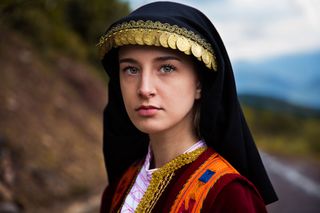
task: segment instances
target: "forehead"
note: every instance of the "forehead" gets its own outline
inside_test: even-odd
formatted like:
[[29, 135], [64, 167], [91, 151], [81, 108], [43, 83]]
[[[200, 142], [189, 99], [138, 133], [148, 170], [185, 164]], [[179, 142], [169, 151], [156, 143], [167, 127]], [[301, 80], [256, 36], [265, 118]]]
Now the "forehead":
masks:
[[188, 61], [190, 62], [194, 60], [189, 56], [176, 50], [169, 49], [161, 47], [150, 46], [134, 45], [127, 45], [119, 48], [119, 59], [126, 57], [137, 57], [140, 55], [146, 55], [149, 57], [168, 56], [173, 56], [180, 59], [182, 61]]

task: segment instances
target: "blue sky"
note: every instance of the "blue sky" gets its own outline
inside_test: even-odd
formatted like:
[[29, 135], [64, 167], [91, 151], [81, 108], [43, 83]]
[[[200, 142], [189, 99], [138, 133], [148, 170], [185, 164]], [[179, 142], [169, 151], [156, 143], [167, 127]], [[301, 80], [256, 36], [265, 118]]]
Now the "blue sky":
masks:
[[[233, 62], [241, 60], [250, 61], [264, 60], [270, 57], [272, 58], [283, 55], [310, 52], [320, 49], [320, 0], [270, 0], [266, 1], [262, 0], [176, 0], [176, 2], [183, 3], [197, 8], [206, 14], [211, 20], [218, 30], [224, 41], [230, 57]], [[130, 3], [131, 8], [134, 9], [144, 4], [155, 1], [145, 0], [122, 0]]]

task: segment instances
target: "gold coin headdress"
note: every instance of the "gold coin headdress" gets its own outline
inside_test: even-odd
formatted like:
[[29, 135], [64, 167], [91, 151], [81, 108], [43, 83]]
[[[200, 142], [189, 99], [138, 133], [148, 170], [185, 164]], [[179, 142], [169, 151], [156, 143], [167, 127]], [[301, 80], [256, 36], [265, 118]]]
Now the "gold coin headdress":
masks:
[[139, 20], [139, 21], [124, 22], [110, 29], [105, 35], [101, 37], [98, 45], [100, 48], [100, 54], [101, 58], [113, 48], [115, 48], [126, 45], [143, 45], [156, 46], [178, 50], [188, 55], [192, 55], [204, 63], [207, 68], [217, 71], [217, 64], [213, 49], [211, 45], [198, 35], [191, 31], [184, 28], [166, 23]]

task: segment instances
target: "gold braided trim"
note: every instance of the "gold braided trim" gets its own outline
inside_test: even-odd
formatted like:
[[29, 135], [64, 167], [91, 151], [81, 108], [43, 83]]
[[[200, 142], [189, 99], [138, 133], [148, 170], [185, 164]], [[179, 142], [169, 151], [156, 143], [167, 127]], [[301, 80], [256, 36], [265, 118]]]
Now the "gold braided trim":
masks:
[[211, 45], [198, 35], [193, 32], [183, 28], [166, 23], [138, 20], [140, 21], [135, 21], [125, 22], [114, 27], [107, 32], [106, 35], [102, 36], [98, 45], [100, 48], [100, 52], [101, 58], [113, 48], [114, 48], [126, 45], [138, 45], [159, 46], [176, 50], [176, 49], [188, 55], [192, 55], [205, 64], [210, 69], [217, 70], [217, 64], [213, 49]]
[[149, 185], [143, 197], [137, 207], [135, 212], [139, 213], [143, 212], [144, 213], [151, 212], [156, 203], [174, 175], [175, 171], [183, 166], [192, 162], [198, 158], [198, 156], [206, 150], [206, 147], [201, 147], [191, 152], [180, 155], [171, 161], [167, 163], [152, 174], [152, 177]]

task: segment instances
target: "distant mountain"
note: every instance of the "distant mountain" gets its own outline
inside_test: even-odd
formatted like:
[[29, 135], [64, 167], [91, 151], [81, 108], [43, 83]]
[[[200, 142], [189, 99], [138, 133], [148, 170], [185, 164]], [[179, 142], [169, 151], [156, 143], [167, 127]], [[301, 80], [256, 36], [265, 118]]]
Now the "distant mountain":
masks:
[[237, 83], [238, 92], [243, 95], [250, 94], [266, 96], [284, 100], [291, 103], [310, 107], [320, 109], [320, 51], [302, 54], [288, 55], [256, 62], [240, 62], [234, 63], [234, 70]]
[[273, 111], [279, 113], [283, 113], [292, 114], [298, 116], [309, 117], [313, 117], [320, 118], [320, 109], [310, 108], [305, 106], [297, 105], [288, 102], [278, 98], [263, 96], [256, 95], [252, 95], [246, 94], [248, 95], [239, 95], [239, 98], [242, 105], [252, 107], [258, 109], [268, 110]]

